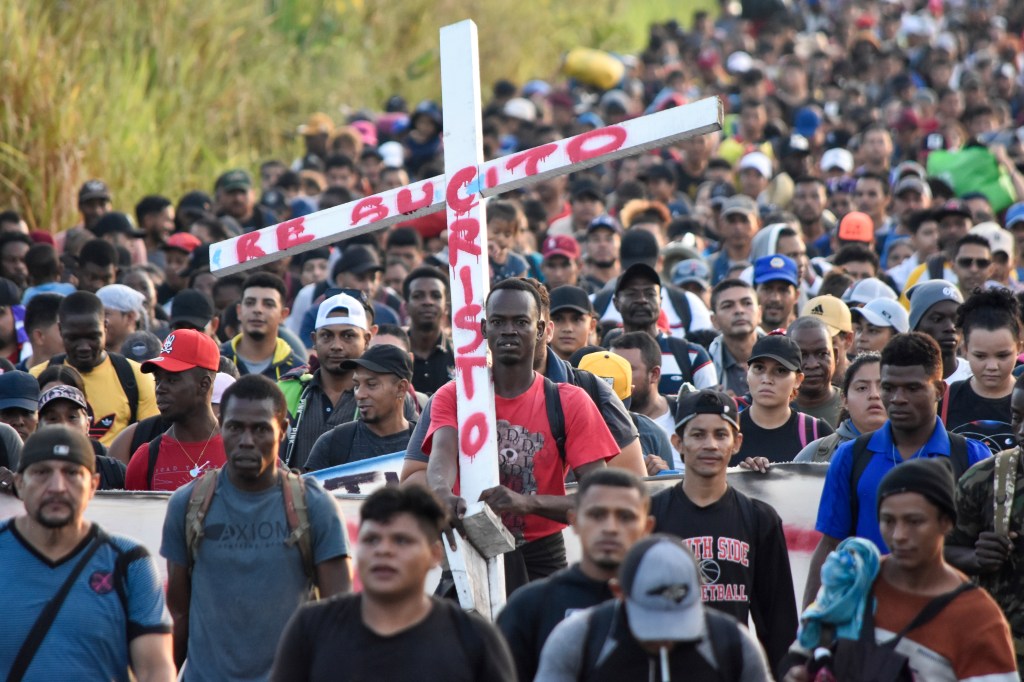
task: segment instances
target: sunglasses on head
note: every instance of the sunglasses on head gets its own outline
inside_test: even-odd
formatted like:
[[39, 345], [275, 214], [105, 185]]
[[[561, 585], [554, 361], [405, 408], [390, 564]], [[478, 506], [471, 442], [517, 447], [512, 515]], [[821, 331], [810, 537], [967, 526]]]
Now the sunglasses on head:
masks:
[[963, 257], [957, 258], [956, 262], [959, 267], [965, 269], [970, 269], [974, 267], [978, 269], [986, 269], [991, 266], [992, 260], [988, 258], [978, 258]]

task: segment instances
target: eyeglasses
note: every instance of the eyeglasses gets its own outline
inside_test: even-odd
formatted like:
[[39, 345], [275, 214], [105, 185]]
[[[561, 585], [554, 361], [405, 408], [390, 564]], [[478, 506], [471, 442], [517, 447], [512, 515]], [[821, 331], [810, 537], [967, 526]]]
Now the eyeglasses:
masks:
[[975, 268], [982, 270], [989, 268], [992, 264], [992, 260], [988, 258], [978, 258], [962, 257], [956, 259], [957, 266], [963, 269], [970, 269]]

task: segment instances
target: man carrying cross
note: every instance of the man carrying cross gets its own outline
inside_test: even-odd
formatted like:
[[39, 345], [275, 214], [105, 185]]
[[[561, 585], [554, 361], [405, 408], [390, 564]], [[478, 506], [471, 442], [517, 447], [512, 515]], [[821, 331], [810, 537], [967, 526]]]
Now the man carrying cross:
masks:
[[[540, 298], [536, 289], [521, 279], [507, 279], [496, 284], [488, 296], [481, 328], [494, 361], [492, 369], [496, 409], [500, 484], [484, 491], [479, 498], [502, 516], [503, 523], [516, 539], [517, 550], [505, 555], [506, 589], [508, 593], [529, 581], [545, 577], [567, 565], [562, 533], [572, 501], [565, 493], [564, 478], [570, 467], [579, 480], [588, 472], [599, 468], [620, 452], [594, 404], [580, 388], [565, 383], [554, 385], [533, 370], [533, 357], [538, 340], [546, 330], [540, 318]], [[427, 482], [448, 506], [455, 527], [466, 512], [466, 500], [459, 497], [455, 479], [458, 472], [459, 430], [454, 381], [439, 389], [432, 402], [431, 421], [422, 449], [428, 455]], [[560, 413], [564, 432], [564, 447], [554, 433], [559, 427], [549, 422], [550, 412]], [[562, 403], [553, 408], [549, 399]]]

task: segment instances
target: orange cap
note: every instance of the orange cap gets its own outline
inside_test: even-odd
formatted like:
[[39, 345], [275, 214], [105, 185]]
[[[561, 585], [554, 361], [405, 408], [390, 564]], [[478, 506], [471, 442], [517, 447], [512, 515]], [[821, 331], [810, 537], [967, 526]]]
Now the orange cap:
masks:
[[860, 212], [854, 211], [845, 215], [840, 222], [838, 230], [838, 239], [842, 241], [850, 241], [868, 243], [873, 243], [875, 236], [874, 224], [871, 218], [867, 214]]

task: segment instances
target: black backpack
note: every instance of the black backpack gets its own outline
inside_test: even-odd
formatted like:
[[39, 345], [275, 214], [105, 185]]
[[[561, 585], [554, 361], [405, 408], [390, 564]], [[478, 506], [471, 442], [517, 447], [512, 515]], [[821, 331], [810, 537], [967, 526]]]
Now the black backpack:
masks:
[[[549, 425], [557, 446], [562, 463], [566, 462], [565, 444], [566, 440], [566, 424], [560, 396], [556, 383], [544, 377], [544, 389], [546, 409]], [[599, 407], [600, 397], [598, 393], [597, 382], [602, 381], [589, 371], [568, 367], [568, 379], [566, 383], [576, 386], [584, 390], [595, 404]]]
[[[704, 611], [708, 637], [718, 666], [719, 678], [730, 681], [741, 679], [744, 665], [743, 649], [738, 623], [730, 616], [705, 606]], [[588, 680], [596, 669], [600, 653], [609, 634], [614, 631], [622, 611], [621, 603], [617, 600], [611, 600], [591, 609], [587, 619], [587, 629], [584, 641], [579, 679]]]
[[958, 588], [936, 597], [927, 603], [917, 615], [901, 630], [891, 638], [881, 643], [877, 642], [874, 618], [874, 600], [872, 591], [868, 591], [859, 640], [839, 639], [836, 644], [832, 668], [837, 680], [853, 682], [911, 682], [914, 678], [910, 670], [908, 657], [896, 651], [896, 645], [910, 632], [933, 620], [951, 602], [961, 594], [976, 587], [972, 582], [964, 582]]
[[[117, 353], [108, 353], [120, 384], [126, 397], [130, 410], [129, 424], [137, 422], [138, 406], [140, 397], [139, 389], [134, 372], [129, 362], [124, 356]], [[66, 354], [52, 356], [48, 363], [48, 367], [65, 364]]]
[[[874, 455], [866, 448], [874, 432], [860, 435], [854, 442], [852, 454], [852, 462], [850, 479], [851, 519], [851, 529], [849, 533], [851, 537], [856, 535], [856, 527], [859, 514], [859, 501], [857, 493], [857, 488], [859, 481]], [[955, 433], [947, 432], [950, 442], [950, 464], [952, 465], [954, 480], [958, 480], [970, 466], [968, 456], [967, 439]]]

